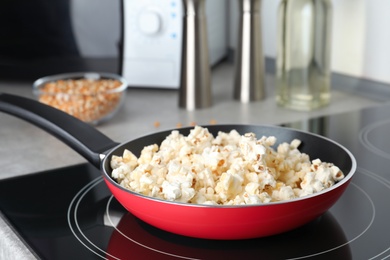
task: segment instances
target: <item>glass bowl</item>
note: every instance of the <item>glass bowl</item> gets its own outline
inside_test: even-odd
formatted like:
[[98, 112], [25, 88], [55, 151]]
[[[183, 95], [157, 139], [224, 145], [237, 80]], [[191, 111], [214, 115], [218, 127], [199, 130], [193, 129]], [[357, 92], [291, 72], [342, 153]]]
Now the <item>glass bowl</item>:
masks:
[[39, 101], [63, 111], [85, 122], [96, 125], [106, 121], [113, 117], [120, 108], [122, 106], [128, 84], [124, 78], [118, 75], [109, 73], [85, 72], [78, 72], [74, 73], [68, 73], [49, 76], [44, 77], [37, 80], [33, 83], [33, 92]]

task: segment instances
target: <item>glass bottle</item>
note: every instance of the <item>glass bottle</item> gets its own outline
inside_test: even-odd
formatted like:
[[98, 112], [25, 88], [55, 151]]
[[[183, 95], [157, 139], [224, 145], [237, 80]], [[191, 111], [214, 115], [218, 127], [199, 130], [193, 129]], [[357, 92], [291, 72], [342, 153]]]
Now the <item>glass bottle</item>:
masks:
[[331, 0], [282, 0], [279, 7], [278, 14], [278, 44], [276, 64], [276, 100], [278, 105], [297, 110], [311, 110], [328, 105], [330, 101], [331, 77], [330, 65], [332, 9]]

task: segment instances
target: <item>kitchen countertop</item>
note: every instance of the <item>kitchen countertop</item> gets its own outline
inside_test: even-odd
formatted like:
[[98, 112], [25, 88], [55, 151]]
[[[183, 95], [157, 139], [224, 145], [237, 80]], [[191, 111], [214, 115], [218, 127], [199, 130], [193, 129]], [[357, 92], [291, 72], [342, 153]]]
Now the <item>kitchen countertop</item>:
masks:
[[[213, 105], [209, 108], [192, 111], [187, 111], [178, 107], [178, 91], [163, 89], [146, 89], [128, 88], [125, 105], [114, 118], [104, 124], [97, 126], [100, 131], [117, 142], [124, 142], [154, 132], [174, 128], [179, 124], [186, 126], [193, 124], [209, 124], [213, 122], [220, 124], [230, 123], [241, 124], [279, 124], [287, 122], [299, 121], [315, 117], [361, 109], [363, 108], [382, 105], [389, 101], [390, 86], [370, 81], [357, 79], [341, 75], [334, 75], [332, 82], [332, 97], [330, 106], [308, 112], [303, 112], [284, 109], [276, 105], [273, 92], [274, 78], [273, 73], [267, 73], [265, 78], [266, 96], [264, 100], [247, 104], [243, 104], [233, 99], [233, 85], [234, 69], [232, 63], [224, 62], [213, 68], [212, 77]], [[85, 162], [87, 161], [59, 140], [31, 124], [7, 114], [0, 113], [0, 152], [1, 156], [0, 161], [1, 168], [0, 179], [68, 166]], [[3, 219], [0, 214], [0, 259], [34, 259]], [[0, 92], [10, 93], [33, 98], [31, 87], [31, 82], [0, 82]]]

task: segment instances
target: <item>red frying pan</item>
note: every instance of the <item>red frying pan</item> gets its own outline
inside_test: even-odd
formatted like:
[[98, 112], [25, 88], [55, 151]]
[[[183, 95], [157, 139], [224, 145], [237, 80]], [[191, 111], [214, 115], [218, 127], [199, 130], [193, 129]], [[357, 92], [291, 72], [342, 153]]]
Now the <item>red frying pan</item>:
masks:
[[[7, 94], [0, 94], [0, 110], [33, 123], [60, 139], [83, 156], [96, 167], [100, 169], [106, 184], [114, 196], [127, 210], [140, 219], [156, 227], [176, 234], [199, 238], [216, 239], [243, 239], [268, 236], [288, 231], [308, 223], [324, 213], [340, 198], [350, 182], [356, 170], [356, 161], [351, 152], [341, 145], [327, 138], [306, 132], [275, 126], [247, 125], [218, 125], [206, 126], [210, 132], [215, 135], [220, 131], [227, 132], [234, 129], [241, 134], [252, 132], [259, 136], [275, 136], [279, 142], [289, 142], [296, 138], [302, 141], [300, 148], [301, 152], [307, 153], [311, 158], [319, 158], [323, 161], [334, 163], [344, 172], [345, 178], [333, 186], [318, 193], [304, 197], [286, 201], [255, 205], [231, 206], [217, 206], [192, 204], [167, 201], [145, 196], [125, 189], [111, 178], [110, 160], [113, 155], [122, 156], [124, 149], [128, 149], [138, 156], [143, 147], [155, 143], [160, 144], [172, 130], [160, 132], [137, 138], [121, 144], [113, 141], [91, 126], [63, 112], [33, 100]], [[177, 129], [181, 134], [188, 135], [192, 127]]]

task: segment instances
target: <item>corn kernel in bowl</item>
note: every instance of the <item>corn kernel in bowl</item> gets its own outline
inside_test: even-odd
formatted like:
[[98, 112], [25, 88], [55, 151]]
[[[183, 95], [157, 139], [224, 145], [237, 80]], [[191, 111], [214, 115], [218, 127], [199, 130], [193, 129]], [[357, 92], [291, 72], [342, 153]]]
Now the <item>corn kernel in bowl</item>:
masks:
[[85, 122], [93, 124], [98, 124], [111, 118], [121, 106], [127, 86], [126, 81], [121, 77], [117, 75], [108, 73], [91, 73], [74, 73], [62, 74], [41, 78], [35, 81], [33, 86], [34, 90], [34, 94], [38, 97], [39, 101], [46, 104], [61, 110]]

